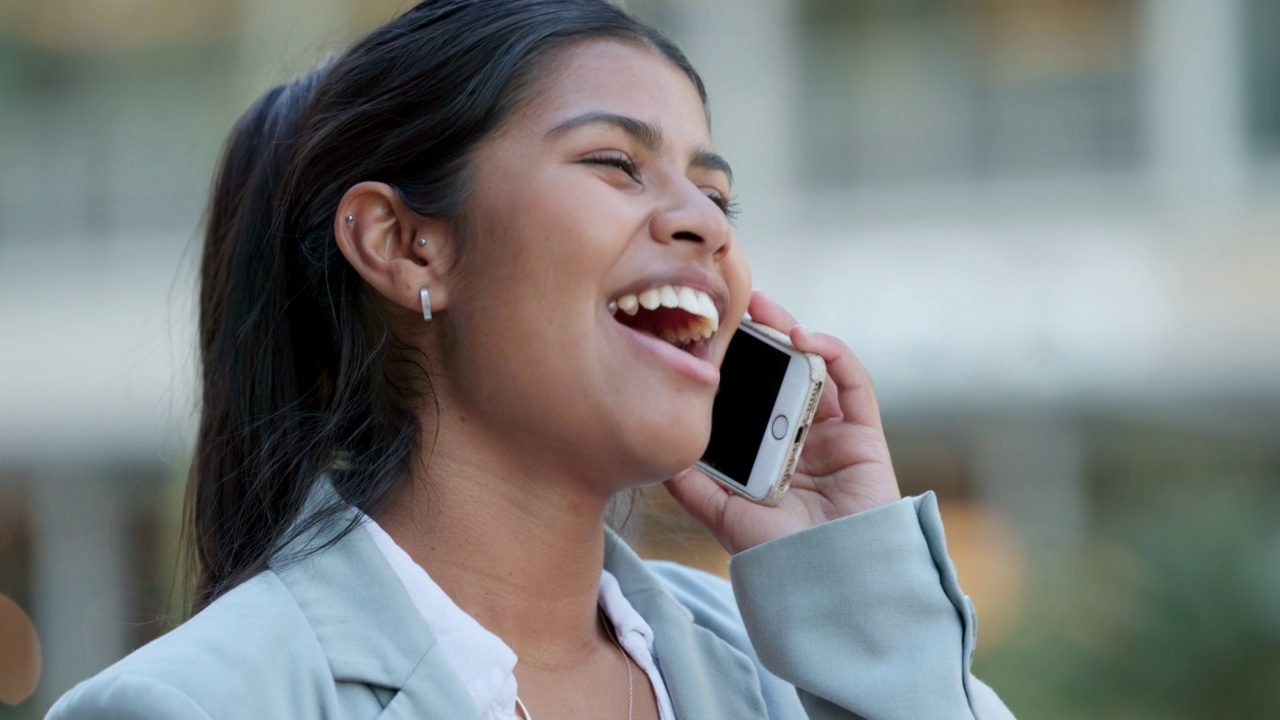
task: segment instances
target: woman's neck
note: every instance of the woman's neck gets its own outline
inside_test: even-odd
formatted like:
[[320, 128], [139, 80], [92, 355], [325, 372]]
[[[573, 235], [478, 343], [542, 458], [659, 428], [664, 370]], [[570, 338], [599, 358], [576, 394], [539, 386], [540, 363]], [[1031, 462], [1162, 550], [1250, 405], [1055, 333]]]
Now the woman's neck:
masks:
[[[485, 442], [476, 424], [443, 422], [427, 462], [376, 520], [463, 610], [505, 641], [528, 666], [549, 668], [574, 664], [599, 644], [597, 597], [604, 552], [603, 523], [609, 496], [544, 458], [531, 457], [508, 441]], [[459, 427], [469, 436], [460, 438]]]

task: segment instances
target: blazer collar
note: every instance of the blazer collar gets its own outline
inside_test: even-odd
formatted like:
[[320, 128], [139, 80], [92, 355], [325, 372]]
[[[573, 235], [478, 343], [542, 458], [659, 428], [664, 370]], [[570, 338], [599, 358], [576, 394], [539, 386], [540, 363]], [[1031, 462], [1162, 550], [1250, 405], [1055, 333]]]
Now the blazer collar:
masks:
[[[385, 709], [383, 718], [416, 717], [429, 708], [451, 708], [451, 716], [460, 720], [479, 719], [472, 699], [438, 649], [435, 636], [412, 603], [404, 587], [366, 531], [358, 527], [344, 534], [357, 517], [349, 507], [290, 544], [271, 562], [271, 569], [280, 577], [308, 619], [337, 679], [400, 691]], [[615, 577], [628, 600], [654, 631], [655, 654], [678, 718], [750, 718], [767, 716], [753, 661], [695, 621], [693, 613], [674, 598], [662, 582], [618, 535], [607, 530], [605, 566]], [[320, 480], [307, 503], [312, 510], [338, 498], [328, 480]], [[298, 553], [314, 548], [324, 548], [297, 558]]]
[[[458, 709], [451, 717], [479, 720], [471, 698], [438, 650], [435, 636], [416, 609], [403, 586], [364, 528], [352, 526], [358, 515], [348, 507], [289, 544], [270, 563], [309, 622], [328, 661], [335, 680], [360, 683], [398, 691], [384, 713], [384, 717], [414, 717], [412, 709], [449, 707]], [[327, 480], [320, 480], [307, 501], [307, 510], [314, 510], [337, 500], [338, 495]]]
[[607, 531], [605, 567], [616, 577], [623, 592], [636, 610], [653, 627], [655, 655], [678, 718], [765, 718], [767, 714], [754, 662], [720, 637], [697, 623], [694, 614], [676, 600], [663, 583], [634, 551], [612, 531]]

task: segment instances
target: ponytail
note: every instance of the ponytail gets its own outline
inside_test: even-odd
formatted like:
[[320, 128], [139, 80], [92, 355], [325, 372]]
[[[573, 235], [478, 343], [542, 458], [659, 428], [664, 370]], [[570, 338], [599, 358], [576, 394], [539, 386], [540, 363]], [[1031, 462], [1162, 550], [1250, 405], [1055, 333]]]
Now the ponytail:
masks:
[[[201, 267], [199, 334], [202, 377], [202, 415], [186, 504], [186, 532], [196, 584], [191, 610], [198, 611], [225, 591], [263, 569], [274, 551], [349, 503], [375, 511], [406, 471], [420, 431], [407, 383], [394, 381], [385, 373], [389, 335], [386, 319], [362, 291], [354, 272], [334, 250], [331, 235], [300, 239], [286, 220], [288, 176], [317, 89], [329, 70], [324, 68], [268, 91], [246, 112], [231, 132], [213, 188]], [[298, 518], [313, 485], [328, 470], [341, 498], [309, 518]]]
[[314, 453], [298, 453], [293, 439], [304, 436], [317, 415], [321, 360], [301, 358], [297, 355], [298, 274], [278, 233], [276, 192], [293, 151], [299, 128], [322, 70], [269, 90], [239, 119], [228, 140], [214, 184], [207, 220], [201, 268], [199, 338], [202, 375], [202, 415], [187, 500], [187, 531], [197, 575], [193, 608], [200, 609], [241, 576], [259, 569], [264, 560], [260, 549], [278, 544], [285, 520], [297, 514], [308, 487], [281, 481], [286, 476], [308, 477], [317, 469]]

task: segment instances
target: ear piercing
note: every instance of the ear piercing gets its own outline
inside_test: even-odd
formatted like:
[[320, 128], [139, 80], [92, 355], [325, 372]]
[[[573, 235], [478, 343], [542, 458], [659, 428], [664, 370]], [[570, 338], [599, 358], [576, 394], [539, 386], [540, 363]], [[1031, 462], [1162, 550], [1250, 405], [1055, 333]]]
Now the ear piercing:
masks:
[[[423, 286], [420, 290], [420, 295], [424, 321], [428, 322], [432, 320], [432, 313], [430, 304], [429, 287]], [[420, 247], [426, 247], [428, 240], [424, 237], [419, 237], [415, 243]]]
[[355, 220], [355, 216], [352, 214], [348, 214], [345, 218], [346, 224], [350, 225], [354, 224]]

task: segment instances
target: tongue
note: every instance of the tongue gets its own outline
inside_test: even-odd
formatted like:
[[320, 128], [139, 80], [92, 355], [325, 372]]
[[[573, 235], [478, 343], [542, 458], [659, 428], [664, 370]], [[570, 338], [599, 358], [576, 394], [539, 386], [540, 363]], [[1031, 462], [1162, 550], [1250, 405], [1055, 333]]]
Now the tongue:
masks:
[[624, 312], [619, 311], [614, 317], [619, 322], [638, 331], [654, 335], [661, 338], [665, 330], [679, 330], [689, 327], [697, 317], [692, 314], [679, 308], [660, 307], [654, 310], [646, 310], [642, 308], [633, 316], [628, 315]]

